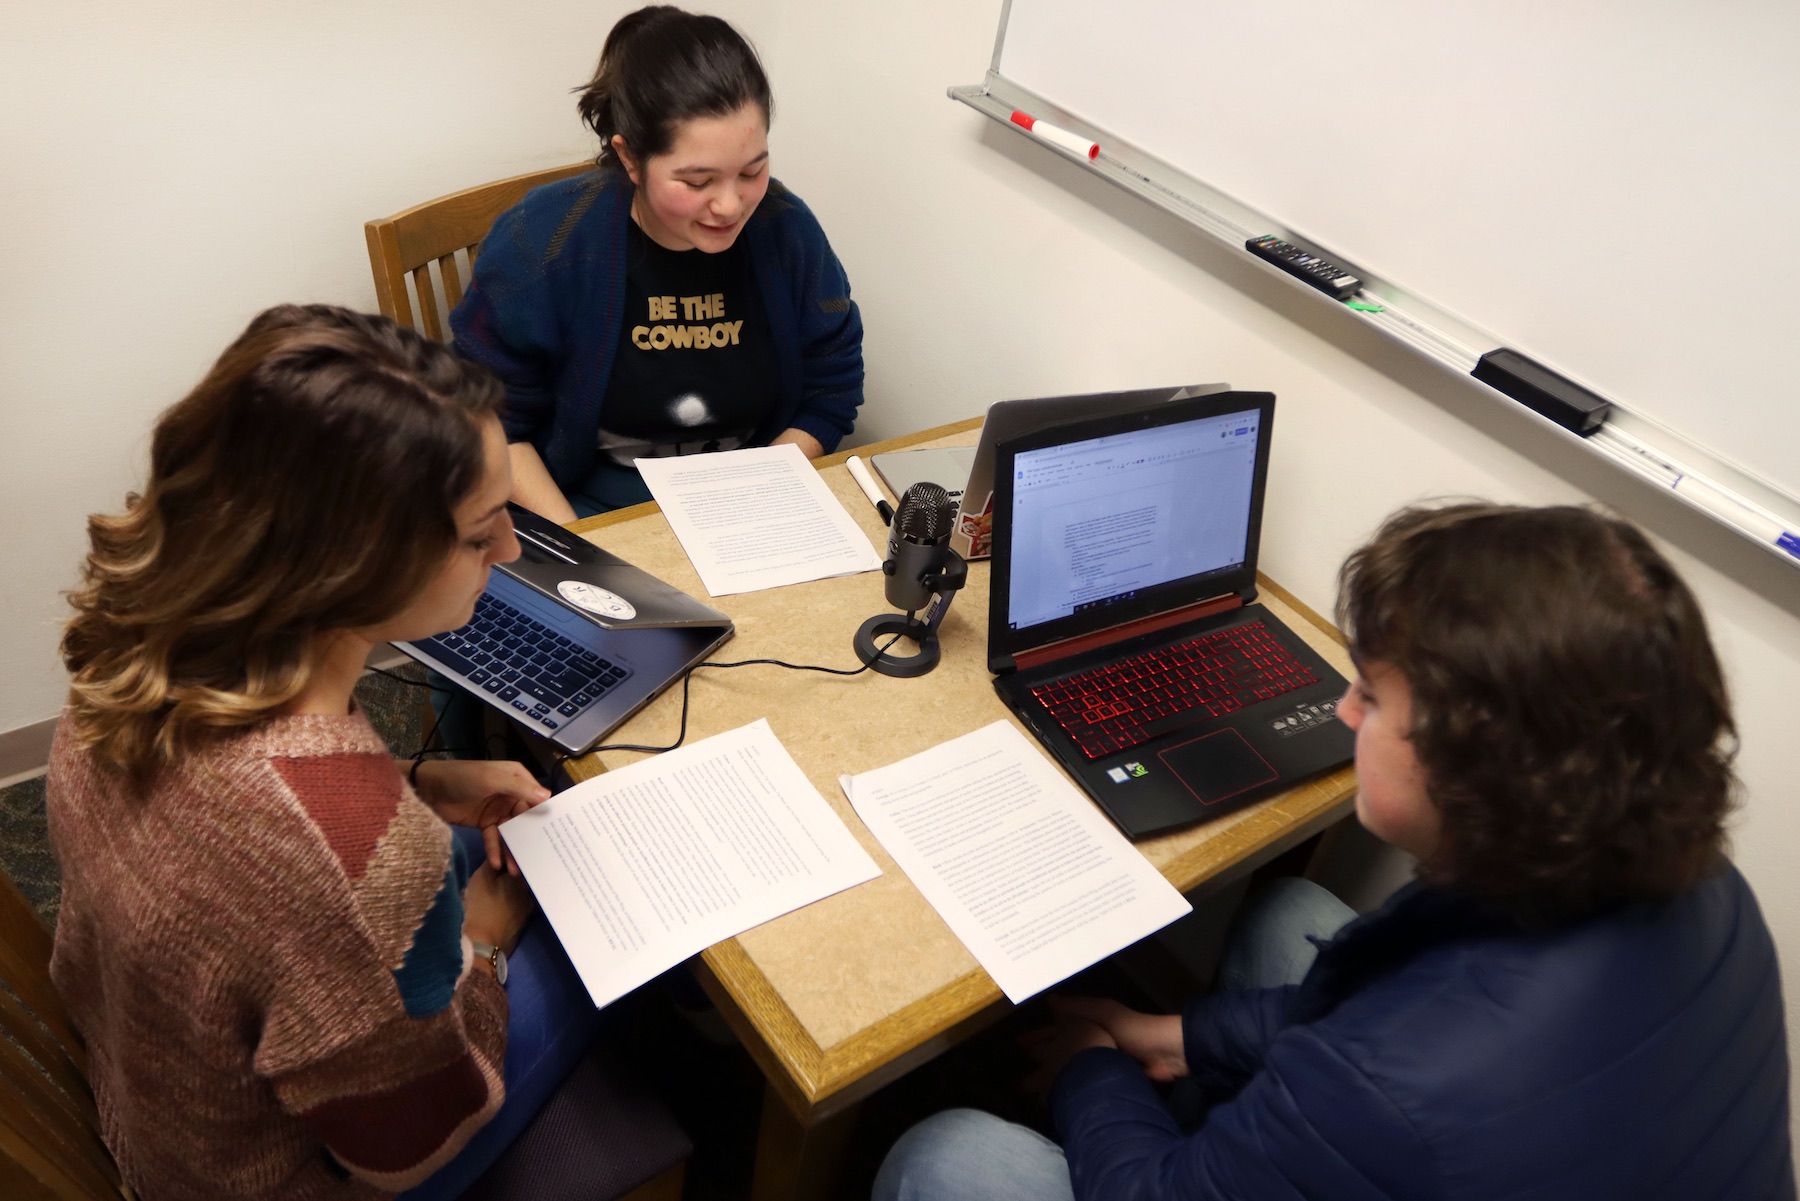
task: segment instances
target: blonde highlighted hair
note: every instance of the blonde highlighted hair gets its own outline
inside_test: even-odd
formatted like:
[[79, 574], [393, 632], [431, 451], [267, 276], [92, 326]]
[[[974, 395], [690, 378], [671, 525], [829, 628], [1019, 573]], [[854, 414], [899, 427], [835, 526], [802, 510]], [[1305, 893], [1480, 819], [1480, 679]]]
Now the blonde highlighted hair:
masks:
[[188, 395], [161, 415], [154, 429], [148, 482], [120, 514], [89, 518], [90, 547], [61, 649], [73, 681], [65, 720], [73, 737], [103, 764], [141, 783], [204, 740], [253, 726], [302, 692], [309, 682], [321, 634], [376, 625], [400, 612], [435, 575], [456, 543], [455, 506], [478, 485], [482, 470], [481, 422], [499, 412], [504, 390], [488, 372], [392, 321], [331, 306], [280, 306], [258, 316]]

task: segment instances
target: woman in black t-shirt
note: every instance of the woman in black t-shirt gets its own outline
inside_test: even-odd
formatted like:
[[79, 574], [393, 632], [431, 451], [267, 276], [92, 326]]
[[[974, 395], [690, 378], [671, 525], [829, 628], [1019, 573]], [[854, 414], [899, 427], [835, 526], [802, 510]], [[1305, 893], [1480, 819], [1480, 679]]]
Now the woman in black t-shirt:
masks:
[[632, 461], [642, 457], [792, 442], [811, 458], [828, 452], [851, 427], [862, 398], [861, 322], [841, 266], [807, 206], [770, 177], [767, 135], [772, 102], [767, 80], [748, 43], [723, 20], [655, 5], [627, 15], [612, 30], [578, 108], [602, 141], [598, 171], [537, 189], [498, 220], [482, 247], [469, 292], [451, 318], [458, 350], [492, 368], [506, 384], [517, 501], [562, 522], [649, 498]]

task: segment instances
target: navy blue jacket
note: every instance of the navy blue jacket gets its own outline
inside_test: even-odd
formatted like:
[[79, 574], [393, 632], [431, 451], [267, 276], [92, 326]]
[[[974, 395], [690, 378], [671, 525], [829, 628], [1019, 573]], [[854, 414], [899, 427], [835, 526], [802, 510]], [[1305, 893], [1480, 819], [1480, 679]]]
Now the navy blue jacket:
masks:
[[1533, 1201], [1791, 1201], [1794, 1197], [1783, 1008], [1772, 940], [1746, 881], [1729, 867], [1670, 903], [1625, 906], [1571, 926], [1531, 932], [1440, 891], [1413, 885], [1333, 938], [1298, 987], [1210, 994], [1184, 1013], [1185, 1050], [1195, 1079], [1217, 1103], [1199, 1130], [1185, 1138], [1134, 1060], [1112, 1049], [1083, 1051], [1059, 1075], [1052, 1102], [1078, 1198], [1242, 1201], [1529, 1198]]
[[[456, 350], [496, 372], [507, 388], [505, 423], [509, 441], [531, 441], [557, 483], [567, 488], [583, 479], [595, 465], [602, 409], [623, 321], [628, 215], [635, 189], [623, 171], [599, 170], [537, 188], [496, 220], [479, 251], [469, 289], [450, 317]], [[769, 191], [741, 233], [774, 339], [779, 369], [778, 404], [752, 438], [763, 445], [790, 427], [810, 433], [830, 452], [851, 429], [863, 396], [862, 323], [844, 272], [813, 213], [779, 182], [771, 181]]]

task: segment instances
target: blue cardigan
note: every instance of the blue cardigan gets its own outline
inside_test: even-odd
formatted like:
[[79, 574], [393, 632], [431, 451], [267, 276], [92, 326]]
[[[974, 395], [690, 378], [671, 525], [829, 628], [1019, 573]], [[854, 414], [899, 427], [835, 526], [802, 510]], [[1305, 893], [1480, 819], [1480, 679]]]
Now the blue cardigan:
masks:
[[[634, 187], [621, 171], [599, 170], [536, 188], [497, 219], [479, 251], [469, 289], [450, 317], [457, 351], [493, 370], [507, 386], [507, 438], [534, 444], [557, 483], [570, 487], [591, 472], [597, 456], [597, 437], [622, 321], [628, 220]], [[742, 232], [773, 335], [779, 367], [778, 403], [752, 439], [764, 445], [790, 426], [810, 433], [829, 451], [851, 430], [863, 396], [862, 324], [844, 272], [811, 210], [775, 180]]]
[[1413, 885], [1327, 943], [1303, 984], [1289, 988], [1212, 994], [1183, 1014], [1190, 1071], [1215, 1104], [1200, 1129], [1185, 1138], [1135, 1062], [1115, 1049], [1091, 1049], [1072, 1059], [1057, 1080], [1052, 1102], [1078, 1198], [1258, 1201], [1529, 1198], [1533, 1201], [1790, 1201], [1795, 1197], [1783, 1008], [1772, 940], [1745, 880], [1730, 867], [1670, 903], [1630, 905], [1573, 926], [1533, 933], [1437, 891]]

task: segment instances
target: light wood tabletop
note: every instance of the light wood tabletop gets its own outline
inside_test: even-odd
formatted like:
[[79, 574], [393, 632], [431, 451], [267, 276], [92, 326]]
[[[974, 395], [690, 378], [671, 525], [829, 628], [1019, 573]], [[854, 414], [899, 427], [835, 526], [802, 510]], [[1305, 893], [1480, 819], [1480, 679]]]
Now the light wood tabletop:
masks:
[[[765, 717], [788, 751], [881, 867], [882, 876], [717, 944], [700, 956], [701, 983], [768, 1078], [753, 1195], [760, 1201], [823, 1194], [828, 1166], [856, 1102], [996, 1019], [1008, 1008], [999, 989], [865, 828], [842, 794], [838, 777], [880, 767], [997, 720], [1012, 719], [992, 687], [986, 656], [988, 565], [976, 562], [939, 632], [943, 659], [931, 673], [909, 680], [868, 673], [846, 677], [757, 665], [692, 673], [685, 737], [691, 742]], [[1178, 889], [1190, 893], [1236, 879], [1343, 818], [1353, 805], [1354, 773], [1348, 767], [1216, 820], [1136, 844]], [[882, 575], [868, 573], [710, 600], [736, 622], [736, 636], [713, 655], [717, 662], [770, 658], [853, 669], [852, 635], [865, 618], [888, 611]], [[657, 507], [642, 505], [574, 523], [570, 528], [697, 598], [708, 594]], [[1347, 676], [1353, 672], [1335, 629], [1262, 576], [1260, 600]], [[682, 729], [682, 688], [677, 684], [634, 717], [606, 741], [666, 747]], [[880, 552], [888, 532], [846, 469], [841, 454], [818, 460], [821, 475]], [[865, 457], [891, 449], [972, 444], [981, 424], [975, 419], [848, 452]], [[577, 781], [643, 758], [640, 752], [602, 750], [566, 764]]]

